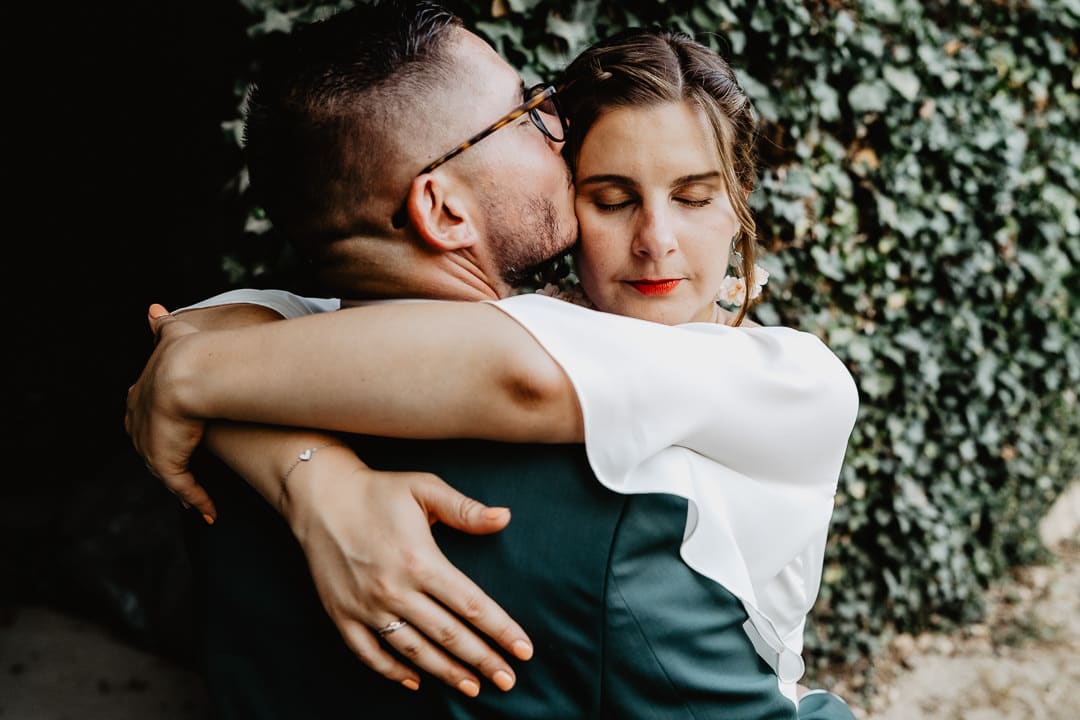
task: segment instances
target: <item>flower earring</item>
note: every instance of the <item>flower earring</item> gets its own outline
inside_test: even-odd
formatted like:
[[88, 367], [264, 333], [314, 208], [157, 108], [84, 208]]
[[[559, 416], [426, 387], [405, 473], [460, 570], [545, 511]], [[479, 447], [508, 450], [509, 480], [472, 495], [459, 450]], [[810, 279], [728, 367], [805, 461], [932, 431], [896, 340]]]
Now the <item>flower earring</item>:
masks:
[[753, 282], [748, 285], [744, 277], [725, 276], [721, 282], [720, 289], [716, 297], [717, 302], [736, 307], [740, 307], [745, 299], [753, 300], [759, 297], [764, 286], [768, 282], [769, 272], [755, 263], [753, 271]]
[[[733, 307], [740, 307], [744, 301], [751, 301], [759, 297], [765, 284], [767, 284], [769, 277], [769, 273], [759, 265], [754, 263], [752, 273], [752, 282], [748, 284], [745, 277], [726, 275], [722, 280], [716, 298], [717, 302]], [[737, 250], [735, 241], [733, 240], [729, 264], [737, 269], [742, 267], [742, 256]]]

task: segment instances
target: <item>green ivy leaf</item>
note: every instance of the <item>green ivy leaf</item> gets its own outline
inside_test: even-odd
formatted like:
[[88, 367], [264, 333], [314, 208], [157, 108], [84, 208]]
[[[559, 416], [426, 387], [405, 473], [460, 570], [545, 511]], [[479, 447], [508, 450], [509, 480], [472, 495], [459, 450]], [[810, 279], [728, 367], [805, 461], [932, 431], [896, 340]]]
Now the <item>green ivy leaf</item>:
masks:
[[880, 112], [885, 110], [891, 93], [887, 84], [879, 80], [873, 80], [855, 85], [848, 93], [848, 101], [852, 109], [857, 113]]
[[919, 95], [921, 87], [921, 82], [914, 72], [907, 68], [898, 68], [887, 64], [883, 69], [883, 76], [887, 83], [908, 101], [914, 101]]

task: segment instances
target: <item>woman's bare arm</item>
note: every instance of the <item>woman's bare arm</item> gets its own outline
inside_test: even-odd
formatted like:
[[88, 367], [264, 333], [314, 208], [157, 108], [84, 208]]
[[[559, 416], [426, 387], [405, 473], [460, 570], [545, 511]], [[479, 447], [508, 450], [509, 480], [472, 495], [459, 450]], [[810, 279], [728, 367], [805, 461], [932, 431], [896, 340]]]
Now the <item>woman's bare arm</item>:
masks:
[[221, 419], [415, 438], [463, 437], [513, 441], [579, 442], [583, 434], [580, 407], [568, 377], [526, 330], [491, 305], [463, 302], [433, 302], [358, 308], [270, 323], [279, 315], [262, 307], [230, 305], [169, 315], [162, 306], [151, 306], [150, 325], [159, 340], [140, 377], [129, 390], [125, 423], [137, 451], [166, 486], [207, 515], [214, 516], [211, 501], [192, 476], [187, 463], [201, 439], [206, 419]]
[[172, 347], [165, 348], [153, 386], [163, 408], [177, 416], [239, 420], [411, 438], [463, 437], [522, 442], [581, 442], [584, 436], [576, 393], [560, 367], [518, 323], [487, 303], [434, 302], [365, 307], [236, 329], [200, 332], [179, 338]]

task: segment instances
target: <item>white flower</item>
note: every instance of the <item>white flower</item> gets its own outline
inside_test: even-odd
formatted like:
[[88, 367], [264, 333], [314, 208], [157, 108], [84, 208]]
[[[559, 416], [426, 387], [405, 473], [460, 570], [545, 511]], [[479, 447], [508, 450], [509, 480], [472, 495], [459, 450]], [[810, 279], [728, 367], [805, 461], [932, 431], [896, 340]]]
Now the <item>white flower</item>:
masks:
[[753, 267], [754, 281], [755, 285], [758, 286], [759, 290], [767, 283], [770, 277], [770, 273], [766, 269], [756, 263]]
[[[747, 285], [745, 278], [728, 276], [722, 279], [717, 297], [717, 301], [736, 307], [740, 306], [747, 297]], [[753, 270], [753, 284], [749, 290], [749, 299], [754, 300], [760, 296], [764, 286], [768, 281], [770, 276], [768, 272], [759, 265], [755, 264]]]
[[576, 287], [570, 288], [562, 288], [552, 283], [548, 283], [543, 287], [535, 291], [537, 294], [544, 295], [574, 304], [589, 308], [594, 308], [594, 307], [582, 290]]
[[741, 305], [746, 293], [746, 288], [745, 281], [741, 278], [730, 276], [726, 276], [721, 282], [720, 289], [717, 296], [717, 300], [726, 304], [736, 306]]
[[545, 286], [535, 291], [536, 294], [558, 298], [561, 292], [559, 287], [551, 283], [547, 283]]

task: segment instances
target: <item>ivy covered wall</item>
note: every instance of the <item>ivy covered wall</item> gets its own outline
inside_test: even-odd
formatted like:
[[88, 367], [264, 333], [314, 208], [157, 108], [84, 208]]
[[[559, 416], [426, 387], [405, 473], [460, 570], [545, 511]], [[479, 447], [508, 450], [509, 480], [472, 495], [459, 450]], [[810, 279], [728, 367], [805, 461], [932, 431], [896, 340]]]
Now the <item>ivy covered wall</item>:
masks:
[[[971, 620], [979, 614], [984, 588], [1011, 566], [1041, 558], [1036, 525], [1060, 490], [1080, 472], [1080, 207], [1080, 2], [1076, 0], [915, 1], [911, 0], [673, 0], [629, 3], [606, 0], [475, 0], [457, 6], [464, 18], [530, 80], [549, 77], [588, 43], [625, 26], [657, 23], [679, 27], [708, 43], [733, 62], [761, 120], [761, 183], [752, 198], [772, 279], [756, 317], [764, 323], [792, 325], [818, 334], [847, 362], [860, 388], [861, 409], [840, 482], [820, 601], [807, 636], [811, 667], [868, 657], [891, 633]], [[267, 281], [289, 263], [288, 251], [253, 211], [244, 239], [224, 261], [236, 285]], [[258, 54], [260, 38], [353, 4], [239, 0], [250, 14], [251, 58]], [[237, 143], [236, 118], [225, 118], [226, 133]], [[241, 170], [230, 191], [243, 203]], [[236, 78], [238, 101], [251, 75]]]

